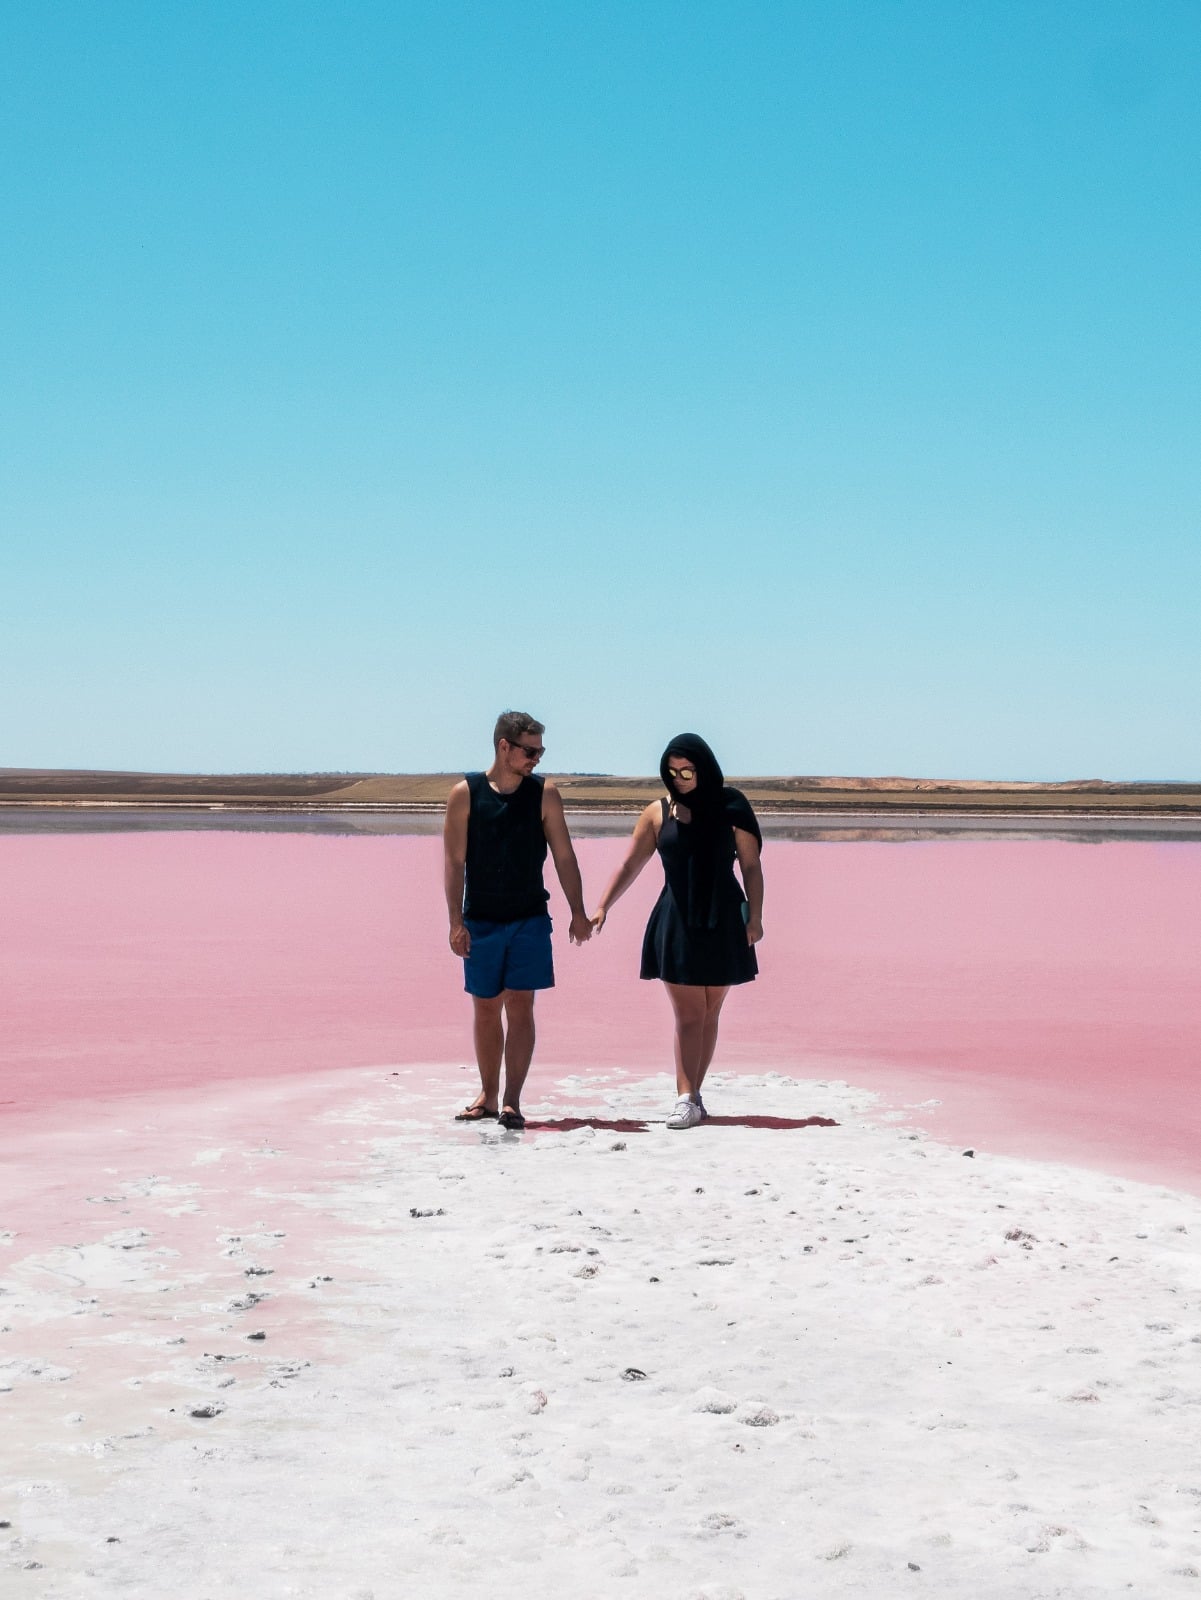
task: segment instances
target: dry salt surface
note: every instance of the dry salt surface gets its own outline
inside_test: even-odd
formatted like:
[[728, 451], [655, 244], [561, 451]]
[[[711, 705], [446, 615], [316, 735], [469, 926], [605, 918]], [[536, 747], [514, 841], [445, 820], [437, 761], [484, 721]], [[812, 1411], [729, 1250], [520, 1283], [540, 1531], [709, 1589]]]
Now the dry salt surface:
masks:
[[468, 1077], [458, 1072], [437, 1104], [422, 1073], [371, 1069], [314, 1082], [122, 1105], [80, 1131], [32, 1135], [0, 1215], [0, 1570], [5, 1597], [305, 1596], [349, 1600], [413, 1595], [735, 1597], [1021, 1596], [1201, 1595], [1201, 1214], [1197, 1198], [1092, 1172], [946, 1147], [846, 1083], [739, 1074], [710, 1081], [711, 1124], [678, 1134], [662, 1127], [672, 1097], [666, 1081], [543, 1077], [525, 1135], [449, 1123]]

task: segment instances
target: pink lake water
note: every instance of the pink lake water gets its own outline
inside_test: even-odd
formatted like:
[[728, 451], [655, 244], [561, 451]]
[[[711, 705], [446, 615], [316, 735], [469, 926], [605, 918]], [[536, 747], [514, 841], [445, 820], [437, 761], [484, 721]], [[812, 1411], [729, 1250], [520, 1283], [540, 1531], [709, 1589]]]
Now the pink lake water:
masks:
[[[768, 843], [767, 896], [760, 981], [730, 996], [717, 1067], [847, 1079], [876, 1091], [897, 1108], [937, 1100], [907, 1114], [937, 1135], [985, 1150], [1068, 1160], [1194, 1189], [1201, 1185], [1201, 843], [963, 840], [904, 843]], [[422, 1063], [427, 1080], [445, 1083], [449, 1108], [469, 1089], [469, 1014], [459, 965], [447, 949], [438, 838], [182, 832], [9, 836], [0, 838], [0, 986], [4, 995], [0, 1106], [8, 1131], [86, 1118], [92, 1101], [373, 1065]], [[555, 887], [557, 988], [539, 999], [539, 1047], [528, 1098], [543, 1098], [563, 1071], [668, 1069], [671, 1021], [660, 986], [636, 979], [642, 927], [660, 882], [653, 863], [589, 947], [568, 948], [565, 909]], [[625, 847], [621, 839], [585, 838], [576, 842], [591, 903]]]

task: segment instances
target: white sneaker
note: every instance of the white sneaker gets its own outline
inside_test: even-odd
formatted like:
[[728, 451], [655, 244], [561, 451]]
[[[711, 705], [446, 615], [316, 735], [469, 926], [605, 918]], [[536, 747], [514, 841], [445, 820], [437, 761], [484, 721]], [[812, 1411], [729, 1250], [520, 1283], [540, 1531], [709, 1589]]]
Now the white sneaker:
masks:
[[666, 1120], [665, 1126], [669, 1129], [686, 1129], [700, 1124], [705, 1119], [705, 1114], [701, 1106], [692, 1101], [689, 1096], [685, 1095], [678, 1098], [673, 1111]]

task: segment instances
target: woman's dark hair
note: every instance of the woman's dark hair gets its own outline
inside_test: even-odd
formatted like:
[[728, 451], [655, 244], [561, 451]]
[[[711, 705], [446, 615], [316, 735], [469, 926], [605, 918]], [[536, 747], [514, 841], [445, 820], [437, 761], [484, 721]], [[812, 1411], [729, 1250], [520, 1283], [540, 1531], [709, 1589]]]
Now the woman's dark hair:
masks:
[[[722, 768], [705, 740], [692, 732], [674, 736], [662, 754], [659, 771], [667, 791], [678, 804], [687, 808], [691, 821], [686, 830], [690, 855], [687, 878], [686, 904], [681, 907], [688, 926], [713, 928], [718, 917], [719, 860], [732, 858], [733, 846], [731, 830], [736, 827], [750, 833], [761, 843], [761, 832], [752, 807], [740, 790], [725, 784]], [[696, 773], [696, 788], [683, 795], [678, 791], [668, 765], [669, 756], [689, 761]]]
[[[684, 733], [673, 738], [661, 757], [660, 774], [666, 788], [675, 800], [685, 805], [694, 813], [720, 810], [724, 785], [724, 775], [715, 755], [704, 739], [693, 733]], [[696, 788], [685, 796], [677, 791], [668, 763], [669, 757], [688, 760], [696, 771]]]

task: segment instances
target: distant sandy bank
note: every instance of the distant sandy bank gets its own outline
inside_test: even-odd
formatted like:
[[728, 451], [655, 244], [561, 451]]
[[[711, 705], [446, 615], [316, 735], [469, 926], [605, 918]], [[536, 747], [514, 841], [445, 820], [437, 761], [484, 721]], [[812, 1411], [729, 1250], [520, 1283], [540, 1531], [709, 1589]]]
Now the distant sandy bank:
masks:
[[[349, 813], [440, 810], [458, 774], [229, 774], [205, 775], [0, 769], [0, 806], [162, 808], [216, 806], [253, 810], [317, 809]], [[1201, 784], [1173, 783], [1117, 784], [1094, 779], [1050, 784], [934, 780], [904, 778], [744, 777], [734, 779], [763, 814], [948, 814], [1084, 816], [1143, 814], [1201, 818]], [[657, 777], [626, 777], [595, 774], [551, 774], [563, 792], [566, 804], [574, 811], [633, 813], [662, 790]]]

